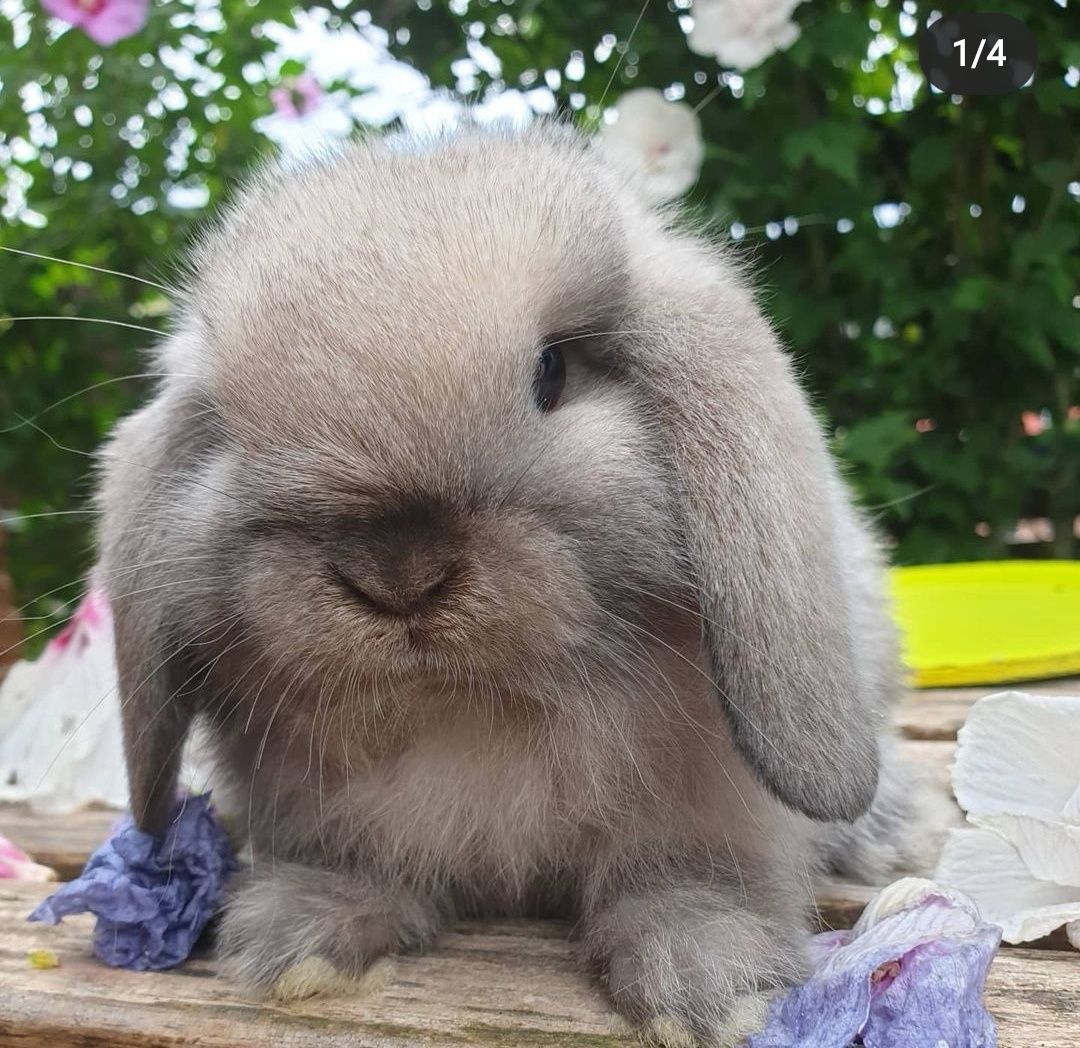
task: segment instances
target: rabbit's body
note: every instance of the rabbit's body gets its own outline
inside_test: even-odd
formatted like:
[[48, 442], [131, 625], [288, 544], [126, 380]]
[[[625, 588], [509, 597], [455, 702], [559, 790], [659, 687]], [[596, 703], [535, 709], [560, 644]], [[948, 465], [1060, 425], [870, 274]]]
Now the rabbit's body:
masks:
[[199, 249], [185, 324], [162, 351], [167, 377], [154, 402], [120, 426], [107, 454], [100, 576], [114, 602], [133, 808], [145, 828], [158, 829], [170, 808], [179, 744], [193, 718], [202, 718], [251, 841], [256, 868], [226, 909], [223, 941], [235, 971], [261, 987], [312, 955], [354, 975], [380, 953], [427, 943], [450, 914], [564, 912], [578, 917], [586, 951], [622, 1011], [646, 1025], [672, 1016], [704, 1036], [718, 1032], [738, 998], [787, 984], [801, 972], [812, 876], [823, 850], [847, 840], [867, 864], [902, 854], [900, 789], [882, 785], [890, 803], [859, 822], [890, 838], [880, 848], [848, 824], [871, 806], [882, 756], [890, 764], [885, 718], [899, 679], [876, 553], [842, 486], [787, 363], [733, 266], [695, 237], [673, 232], [570, 133], [543, 128], [515, 138], [473, 132], [429, 146], [358, 145], [342, 159], [258, 186]]

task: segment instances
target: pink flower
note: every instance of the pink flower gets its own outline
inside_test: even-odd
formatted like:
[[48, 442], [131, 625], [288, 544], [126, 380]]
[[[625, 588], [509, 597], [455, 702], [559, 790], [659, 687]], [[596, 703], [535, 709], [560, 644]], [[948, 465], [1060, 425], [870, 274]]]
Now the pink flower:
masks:
[[1044, 432], [1047, 427], [1044, 417], [1042, 413], [1028, 410], [1021, 413], [1021, 422], [1024, 433], [1028, 436], [1037, 436]]
[[104, 46], [109, 46], [138, 32], [146, 24], [149, 8], [149, 0], [42, 0], [42, 5], [51, 15], [83, 30], [93, 41]]
[[318, 107], [325, 94], [311, 73], [304, 73], [297, 77], [286, 80], [283, 84], [270, 92], [270, 97], [277, 114], [290, 118], [299, 118], [309, 113]]
[[41, 882], [56, 880], [56, 872], [50, 868], [34, 863], [29, 856], [6, 838], [0, 835], [0, 879], [11, 879]]
[[46, 650], [52, 656], [71, 650], [72, 654], [83, 654], [93, 643], [95, 635], [102, 627], [110, 628], [112, 624], [112, 615], [108, 600], [103, 591], [96, 589], [90, 589], [75, 612], [61, 631], [49, 641]]

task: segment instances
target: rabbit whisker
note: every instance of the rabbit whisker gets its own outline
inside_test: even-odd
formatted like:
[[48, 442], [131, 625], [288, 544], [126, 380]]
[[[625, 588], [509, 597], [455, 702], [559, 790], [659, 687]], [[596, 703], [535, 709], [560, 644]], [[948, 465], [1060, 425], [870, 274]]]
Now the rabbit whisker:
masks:
[[134, 330], [158, 336], [165, 335], [163, 331], [145, 326], [104, 318], [96, 318], [56, 315], [52, 316], [46, 315], [18, 316], [0, 315], [0, 325], [11, 323], [37, 321], [49, 321], [78, 322], [93, 324], [100, 324]]
[[175, 290], [163, 284], [125, 272], [47, 255], [22, 249], [0, 246], [0, 250], [13, 254], [61, 264], [109, 275], [113, 275], [158, 289], [168, 294], [176, 294]]

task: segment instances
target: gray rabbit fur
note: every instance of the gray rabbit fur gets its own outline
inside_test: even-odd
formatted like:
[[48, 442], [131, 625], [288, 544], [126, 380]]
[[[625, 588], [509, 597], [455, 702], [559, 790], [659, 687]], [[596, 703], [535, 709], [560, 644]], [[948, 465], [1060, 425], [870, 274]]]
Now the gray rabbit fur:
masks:
[[[428, 947], [448, 920], [471, 914], [565, 913], [574, 919], [583, 954], [624, 1016], [647, 1029], [673, 1022], [702, 1040], [719, 1038], [747, 999], [793, 983], [803, 973], [813, 874], [828, 866], [871, 878], [915, 860], [911, 782], [896, 763], [887, 715], [900, 683], [879, 555], [837, 472], [805, 394], [735, 261], [668, 211], [652, 209], [586, 138], [544, 125], [519, 134], [469, 129], [441, 139], [364, 142], [298, 170], [262, 173], [196, 246], [178, 326], [157, 353], [163, 377], [150, 404], [118, 426], [103, 456], [99, 577], [114, 606], [131, 806], [141, 827], [158, 833], [171, 814], [183, 739], [200, 722], [219, 764], [218, 789], [235, 797], [254, 860], [226, 905], [220, 942], [231, 972], [262, 991], [310, 957], [352, 978], [382, 954]], [[536, 401], [539, 354], [556, 343], [566, 363], [565, 392], [550, 411]]]

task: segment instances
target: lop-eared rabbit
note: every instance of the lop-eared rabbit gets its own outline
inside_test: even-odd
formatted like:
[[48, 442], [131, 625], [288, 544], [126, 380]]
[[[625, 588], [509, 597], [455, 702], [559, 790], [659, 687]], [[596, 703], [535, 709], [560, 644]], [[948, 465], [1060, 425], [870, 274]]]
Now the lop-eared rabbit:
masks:
[[119, 425], [105, 453], [99, 576], [114, 605], [131, 805], [141, 828], [158, 833], [172, 815], [183, 739], [199, 721], [216, 757], [218, 791], [235, 799], [254, 862], [228, 898], [220, 939], [229, 971], [270, 993], [298, 966], [355, 978], [380, 955], [430, 946], [446, 922], [464, 915], [561, 913], [573, 919], [583, 954], [621, 1012], [640, 1027], [721, 1038], [756, 999], [801, 978], [814, 872], [829, 867], [872, 878], [910, 859], [910, 785], [896, 763], [886, 719], [900, 680], [879, 555], [832, 462], [809, 402], [737, 263], [669, 211], [655, 210], [589, 141], [561, 127], [512, 134], [472, 129], [428, 142], [402, 138], [351, 145], [338, 157], [259, 176], [195, 247], [179, 323], [157, 353], [163, 375], [151, 403]]

